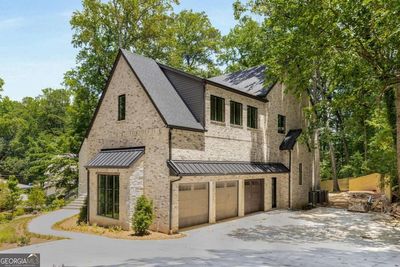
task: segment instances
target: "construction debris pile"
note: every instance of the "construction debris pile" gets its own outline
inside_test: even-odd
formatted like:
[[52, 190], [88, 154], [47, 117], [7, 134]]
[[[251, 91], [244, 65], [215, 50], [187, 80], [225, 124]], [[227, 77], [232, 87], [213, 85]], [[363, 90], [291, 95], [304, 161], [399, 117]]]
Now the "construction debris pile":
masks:
[[371, 211], [378, 212], [382, 212], [391, 214], [394, 218], [400, 219], [400, 203], [391, 203], [384, 194], [371, 191], [352, 191], [350, 192], [331, 193], [329, 196], [330, 206], [340, 208], [344, 208], [349, 211], [358, 212], [367, 212]]

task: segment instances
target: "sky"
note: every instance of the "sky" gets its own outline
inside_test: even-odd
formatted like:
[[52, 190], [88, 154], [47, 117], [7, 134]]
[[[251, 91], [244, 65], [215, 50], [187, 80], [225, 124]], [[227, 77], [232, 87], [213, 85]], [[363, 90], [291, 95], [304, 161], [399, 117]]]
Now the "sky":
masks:
[[[0, 0], [0, 76], [5, 82], [3, 95], [9, 96], [12, 100], [20, 100], [24, 97], [29, 96], [34, 97], [40, 95], [42, 88], [61, 88], [62, 79], [65, 72], [74, 67], [77, 50], [71, 44], [72, 32], [69, 21], [73, 11], [82, 9], [81, 0]], [[224, 34], [228, 33], [230, 28], [234, 26], [235, 22], [233, 17], [232, 0], [181, 0], [179, 6], [175, 8], [175, 12], [184, 9], [191, 9], [198, 12], [203, 11], [208, 15], [213, 25]]]

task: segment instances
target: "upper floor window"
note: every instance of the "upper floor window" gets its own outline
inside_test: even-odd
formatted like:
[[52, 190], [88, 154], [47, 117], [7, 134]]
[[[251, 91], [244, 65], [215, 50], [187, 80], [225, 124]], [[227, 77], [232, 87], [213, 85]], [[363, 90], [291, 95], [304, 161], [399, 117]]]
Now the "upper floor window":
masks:
[[283, 133], [283, 135], [286, 131], [286, 117], [282, 115], [278, 115], [278, 133]]
[[126, 106], [126, 95], [122, 95], [118, 96], [118, 120], [125, 120]]
[[225, 101], [223, 98], [212, 95], [211, 96], [211, 120], [216, 121], [224, 122], [225, 120]]
[[234, 101], [230, 101], [230, 123], [234, 125], [242, 125], [242, 104]]
[[299, 163], [299, 185], [302, 185], [303, 181], [303, 172], [302, 163]]
[[254, 107], [251, 106], [247, 106], [247, 127], [256, 129], [257, 127], [258, 129], [258, 109]]

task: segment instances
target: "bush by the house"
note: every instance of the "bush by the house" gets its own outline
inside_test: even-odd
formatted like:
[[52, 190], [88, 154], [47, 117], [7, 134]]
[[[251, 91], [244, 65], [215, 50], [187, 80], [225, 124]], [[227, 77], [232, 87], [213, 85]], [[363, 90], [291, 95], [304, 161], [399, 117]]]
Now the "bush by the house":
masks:
[[38, 187], [33, 187], [35, 188], [32, 188], [28, 196], [28, 199], [27, 203], [32, 209], [37, 210], [41, 210], [45, 203], [46, 199], [45, 193], [42, 189]]
[[10, 210], [9, 209], [9, 201], [8, 201], [10, 194], [7, 184], [8, 183], [1, 183], [0, 181], [0, 211]]
[[148, 229], [152, 223], [153, 221], [153, 208], [152, 201], [148, 199], [143, 195], [137, 199], [137, 201], [135, 211], [133, 215], [132, 222], [132, 227], [136, 235], [137, 235], [141, 236], [146, 234]]
[[65, 205], [65, 201], [64, 199], [60, 199], [56, 198], [52, 200], [52, 201], [48, 207], [49, 210], [55, 210], [60, 208], [64, 206]]
[[78, 223], [87, 223], [87, 208], [88, 204], [87, 206], [88, 200], [86, 196], [84, 203], [85, 204], [81, 207], [78, 219]]

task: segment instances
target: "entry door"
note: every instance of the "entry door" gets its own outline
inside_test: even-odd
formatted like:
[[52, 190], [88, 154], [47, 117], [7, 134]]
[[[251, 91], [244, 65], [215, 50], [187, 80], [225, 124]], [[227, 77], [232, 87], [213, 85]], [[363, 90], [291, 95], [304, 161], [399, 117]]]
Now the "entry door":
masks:
[[189, 184], [179, 184], [179, 228], [187, 227], [201, 224], [208, 223], [209, 219], [209, 200], [208, 183], [193, 183]]
[[262, 179], [253, 179], [251, 180], [245, 180], [245, 214], [251, 213], [253, 212], [262, 211], [264, 208], [264, 180]]
[[277, 206], [277, 178], [273, 177], [272, 180], [272, 194], [271, 192], [272, 200], [272, 208], [276, 208]]

